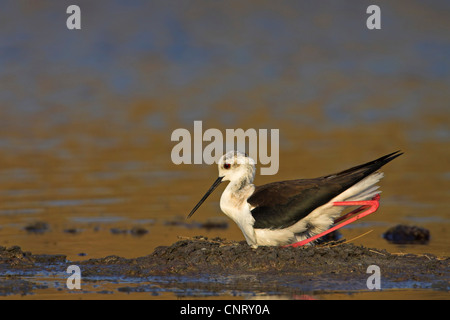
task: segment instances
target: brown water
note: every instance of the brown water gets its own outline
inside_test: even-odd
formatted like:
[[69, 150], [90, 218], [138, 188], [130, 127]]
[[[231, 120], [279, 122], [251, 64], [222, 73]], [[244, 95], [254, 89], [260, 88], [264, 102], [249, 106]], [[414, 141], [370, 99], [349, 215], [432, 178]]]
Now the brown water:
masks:
[[[190, 221], [184, 219], [217, 176], [217, 167], [205, 165], [174, 165], [169, 157], [176, 142], [171, 142], [171, 131], [181, 127], [193, 132], [193, 120], [203, 120], [203, 128], [280, 129], [280, 167], [277, 176], [256, 176], [255, 185], [286, 179], [314, 177], [342, 170], [399, 149], [406, 153], [385, 167], [385, 177], [381, 182], [382, 195], [380, 211], [342, 231], [347, 240], [373, 230], [352, 242], [393, 252], [430, 253], [439, 256], [450, 256], [450, 196], [450, 38], [449, 5], [444, 1], [435, 1], [425, 7], [419, 2], [382, 2], [383, 25], [381, 30], [369, 31], [365, 28], [366, 4], [353, 2], [318, 4], [287, 2], [282, 6], [269, 2], [200, 2], [179, 4], [136, 2], [82, 2], [82, 31], [70, 31], [65, 28], [65, 2], [9, 2], [0, 15], [2, 40], [0, 54], [0, 246], [17, 245], [32, 253], [65, 254], [71, 261], [115, 255], [129, 258], [147, 255], [157, 246], [173, 244], [180, 237], [200, 235], [238, 240], [244, 239], [238, 228], [221, 214], [218, 202], [223, 185], [212, 195]], [[400, 246], [389, 244], [381, 236], [388, 228], [400, 223], [421, 226], [430, 230], [432, 240], [426, 245]], [[45, 222], [49, 228], [41, 233], [28, 232], [24, 228], [36, 222]], [[198, 224], [211, 221], [228, 223], [228, 227], [206, 229]], [[140, 236], [133, 235], [129, 230], [138, 226], [149, 232]], [[433, 298], [436, 292], [424, 290], [421, 295]], [[173, 298], [170, 292], [158, 298]], [[349, 298], [331, 294], [327, 298]]]

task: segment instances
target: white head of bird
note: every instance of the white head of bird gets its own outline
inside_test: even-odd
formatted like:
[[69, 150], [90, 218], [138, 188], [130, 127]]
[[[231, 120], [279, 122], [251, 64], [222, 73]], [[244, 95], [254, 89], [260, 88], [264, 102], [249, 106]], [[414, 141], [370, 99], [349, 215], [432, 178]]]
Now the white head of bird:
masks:
[[255, 166], [255, 161], [244, 153], [237, 151], [230, 151], [224, 155], [220, 158], [218, 163], [219, 177], [222, 177], [221, 181], [228, 181], [236, 183], [251, 183], [254, 178], [256, 169]]
[[[251, 186], [254, 178], [256, 169], [255, 166], [255, 161], [244, 153], [237, 151], [230, 151], [219, 158], [218, 165], [219, 176], [203, 197], [193, 209], [188, 216], [189, 219], [207, 198], [217, 187], [222, 181], [230, 181], [230, 183], [224, 192], [221, 199], [221, 208], [224, 213], [230, 216], [224, 209], [227, 205], [225, 197], [227, 195], [235, 198], [238, 194], [240, 199], [244, 196], [243, 191], [246, 191], [246, 187]], [[248, 196], [252, 194], [249, 192]]]

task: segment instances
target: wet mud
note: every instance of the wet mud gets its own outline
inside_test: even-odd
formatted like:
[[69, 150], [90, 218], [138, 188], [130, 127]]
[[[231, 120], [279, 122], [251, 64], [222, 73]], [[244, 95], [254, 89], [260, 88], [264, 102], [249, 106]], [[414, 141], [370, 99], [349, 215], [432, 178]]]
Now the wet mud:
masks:
[[[61, 281], [65, 282], [68, 276], [65, 271], [69, 265], [78, 265], [82, 272], [83, 283], [96, 283], [97, 293], [123, 293], [148, 292], [158, 295], [161, 291], [180, 292], [202, 292], [202, 294], [222, 294], [229, 291], [238, 295], [244, 292], [283, 295], [294, 295], [326, 290], [343, 291], [367, 290], [368, 266], [375, 265], [381, 269], [382, 289], [401, 288], [417, 288], [447, 291], [450, 289], [450, 258], [431, 255], [397, 254], [343, 242], [334, 242], [312, 247], [299, 248], [263, 247], [252, 249], [244, 242], [238, 242], [217, 238], [196, 237], [178, 241], [171, 245], [158, 247], [149, 255], [131, 259], [113, 256], [76, 262], [66, 260], [65, 255], [35, 255], [29, 252], [25, 252], [16, 246], [8, 248], [0, 247], [0, 275], [0, 295], [37, 293], [41, 289], [45, 289], [49, 286], [39, 281], [39, 275], [59, 275]], [[107, 283], [119, 283], [112, 291], [104, 289]], [[68, 289], [59, 286], [61, 291]]]

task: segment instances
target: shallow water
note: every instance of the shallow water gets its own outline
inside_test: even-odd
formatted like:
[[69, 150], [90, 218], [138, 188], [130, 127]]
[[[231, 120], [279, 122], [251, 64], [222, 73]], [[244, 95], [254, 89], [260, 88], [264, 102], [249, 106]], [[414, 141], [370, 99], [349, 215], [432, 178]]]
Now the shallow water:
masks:
[[[36, 254], [64, 254], [72, 261], [116, 255], [129, 258], [147, 255], [157, 246], [173, 244], [180, 237], [200, 235], [243, 240], [240, 230], [221, 213], [218, 202], [223, 185], [203, 205], [191, 220], [184, 219], [217, 176], [215, 165], [175, 165], [171, 160], [171, 132], [180, 127], [193, 132], [193, 120], [203, 120], [203, 129], [280, 129], [280, 167], [277, 176], [256, 176], [256, 184], [286, 179], [314, 177], [345, 169], [399, 149], [406, 153], [385, 167], [385, 177], [380, 183], [382, 191], [380, 211], [342, 231], [344, 238], [351, 239], [368, 231], [372, 232], [351, 242], [392, 252], [429, 253], [439, 256], [449, 256], [450, 229], [450, 90], [450, 39], [449, 4], [444, 1], [433, 1], [425, 6], [418, 1], [382, 2], [382, 30], [366, 30], [365, 3], [302, 4], [291, 0], [279, 6], [271, 2], [233, 2], [222, 3], [198, 1], [182, 4], [110, 1], [82, 2], [82, 30], [70, 31], [65, 27], [67, 2], [38, 1], [8, 1], [1, 13], [0, 89], [0, 246], [17, 245]], [[388, 228], [401, 223], [421, 226], [430, 230], [432, 240], [426, 245], [400, 246], [387, 243], [381, 236]], [[41, 232], [29, 232], [24, 228], [37, 222], [45, 222], [48, 228]], [[206, 229], [202, 224], [211, 220], [229, 226]], [[330, 291], [322, 298], [353, 298]], [[433, 291], [420, 291], [421, 296], [434, 298]], [[143, 228], [147, 233], [137, 236], [134, 227]], [[366, 293], [356, 293], [363, 299]], [[171, 292], [162, 296], [172, 298]]]

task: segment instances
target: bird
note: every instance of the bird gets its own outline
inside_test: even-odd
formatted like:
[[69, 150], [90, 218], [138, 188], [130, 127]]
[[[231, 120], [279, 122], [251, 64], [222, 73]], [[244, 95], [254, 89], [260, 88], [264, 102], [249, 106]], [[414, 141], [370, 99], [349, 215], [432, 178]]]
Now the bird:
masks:
[[336, 202], [368, 200], [378, 196], [381, 191], [376, 184], [385, 175], [378, 169], [404, 153], [398, 151], [388, 154], [377, 159], [340, 172], [310, 179], [300, 179], [279, 181], [257, 186], [252, 183], [255, 177], [256, 164], [254, 160], [243, 152], [232, 150], [221, 156], [218, 162], [219, 176], [201, 199], [190, 212], [187, 218], [191, 217], [209, 196], [222, 182], [229, 181], [220, 199], [220, 207], [224, 214], [236, 223], [242, 232], [248, 245], [254, 248], [261, 246], [283, 246], [298, 242], [322, 233], [332, 227], [335, 219], [341, 215], [345, 207], [332, 205]]

